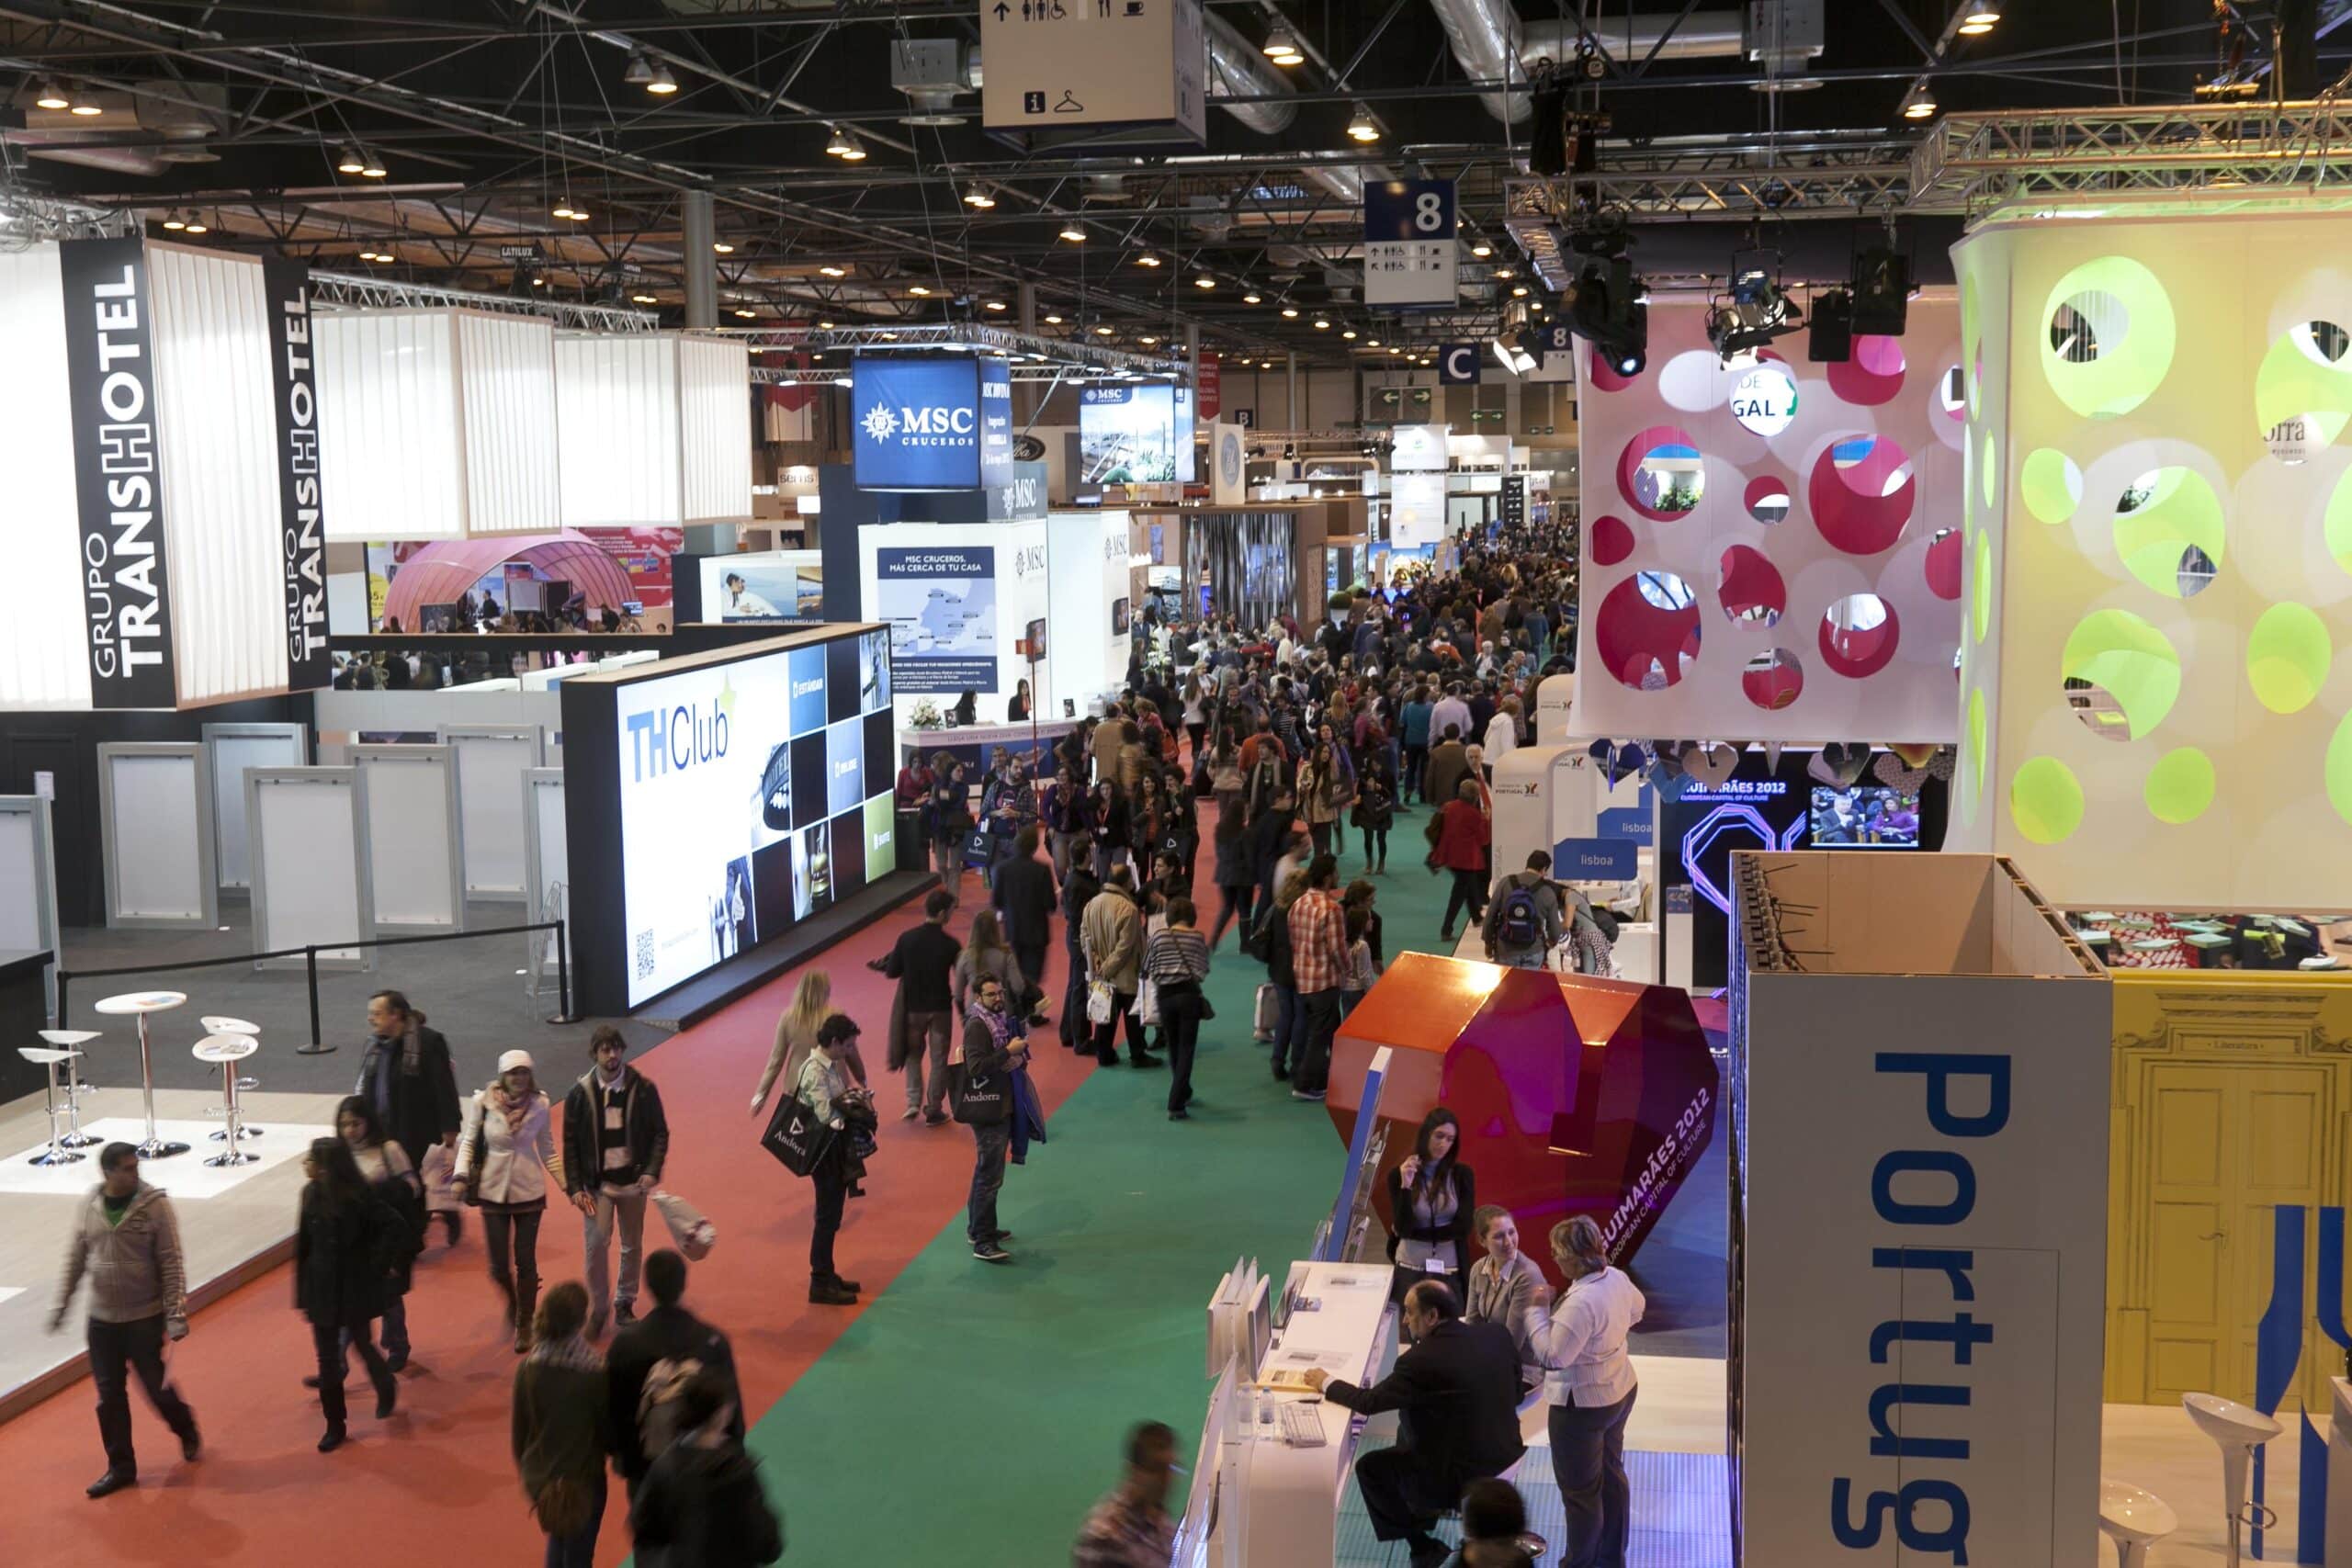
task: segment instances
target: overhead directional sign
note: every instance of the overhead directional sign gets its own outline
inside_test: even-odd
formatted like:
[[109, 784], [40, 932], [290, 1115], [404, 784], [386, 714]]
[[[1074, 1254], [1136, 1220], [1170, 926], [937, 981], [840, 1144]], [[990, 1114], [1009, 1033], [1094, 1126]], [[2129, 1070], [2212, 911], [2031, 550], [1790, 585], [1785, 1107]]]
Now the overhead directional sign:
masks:
[[1364, 185], [1365, 303], [1374, 307], [1452, 306], [1458, 297], [1455, 186], [1451, 180], [1393, 180]]
[[982, 0], [981, 53], [988, 62], [982, 88], [982, 119], [988, 130], [1046, 134], [1067, 128], [1165, 126], [1175, 139], [1205, 142], [1205, 43], [1201, 0]]
[[1437, 358], [1441, 385], [1472, 385], [1479, 383], [1481, 355], [1479, 345], [1473, 344], [1453, 344], [1442, 346]]

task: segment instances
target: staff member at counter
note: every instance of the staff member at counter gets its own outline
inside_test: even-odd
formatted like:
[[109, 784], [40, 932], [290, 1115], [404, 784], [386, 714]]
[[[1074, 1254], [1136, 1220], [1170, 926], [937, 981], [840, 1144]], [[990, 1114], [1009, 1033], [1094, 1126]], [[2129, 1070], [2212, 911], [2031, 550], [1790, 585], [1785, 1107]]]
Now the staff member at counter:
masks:
[[1435, 1568], [1452, 1554], [1430, 1532], [1439, 1514], [1456, 1506], [1470, 1481], [1498, 1476], [1523, 1455], [1516, 1406], [1519, 1386], [1518, 1355], [1507, 1333], [1492, 1324], [1465, 1324], [1454, 1292], [1442, 1281], [1425, 1279], [1406, 1293], [1403, 1318], [1414, 1342], [1399, 1356], [1389, 1376], [1369, 1389], [1329, 1379], [1319, 1368], [1307, 1372], [1307, 1382], [1333, 1403], [1359, 1415], [1402, 1412], [1397, 1444], [1360, 1457], [1356, 1475], [1377, 1540], [1407, 1540], [1411, 1568]]
[[1550, 1235], [1555, 1259], [1569, 1284], [1532, 1337], [1532, 1348], [1544, 1376], [1553, 1464], [1567, 1522], [1563, 1568], [1624, 1568], [1629, 1522], [1629, 1487], [1623, 1455], [1625, 1428], [1637, 1393], [1636, 1377], [1626, 1348], [1627, 1335], [1645, 1312], [1645, 1298], [1625, 1275], [1610, 1265], [1599, 1225], [1589, 1216], [1579, 1215], [1555, 1226]]

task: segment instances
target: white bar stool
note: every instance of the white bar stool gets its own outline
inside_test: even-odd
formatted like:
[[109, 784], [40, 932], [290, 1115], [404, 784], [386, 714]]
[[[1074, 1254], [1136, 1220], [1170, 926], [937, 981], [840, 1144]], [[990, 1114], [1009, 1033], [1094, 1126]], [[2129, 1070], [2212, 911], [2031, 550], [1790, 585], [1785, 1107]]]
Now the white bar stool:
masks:
[[2177, 1530], [2178, 1520], [2172, 1507], [2142, 1488], [2127, 1483], [2102, 1479], [2100, 1499], [2100, 1529], [2117, 1547], [2119, 1568], [2144, 1568], [2148, 1547]]
[[226, 1095], [224, 1136], [227, 1144], [222, 1152], [201, 1162], [208, 1167], [227, 1167], [257, 1161], [261, 1156], [238, 1149], [242, 1131], [242, 1116], [237, 1096], [237, 1064], [258, 1050], [257, 1042], [248, 1033], [215, 1033], [205, 1036], [190, 1048], [197, 1061], [222, 1069]]
[[[257, 1036], [260, 1031], [257, 1025], [243, 1020], [221, 1015], [206, 1015], [198, 1020], [208, 1035], [230, 1034]], [[258, 1079], [247, 1077], [238, 1077], [232, 1088], [229, 1078], [235, 1069], [223, 1064], [224, 1099], [223, 1111], [235, 1102], [236, 1092], [257, 1089]], [[241, 1137], [249, 1138], [262, 1135], [262, 1130], [243, 1126], [240, 1118]], [[212, 1141], [225, 1141], [230, 1135], [225, 1125], [209, 1135]]]
[[[2251, 1407], [2213, 1394], [2194, 1393], [2183, 1395], [2183, 1404], [2195, 1424], [2220, 1447], [2224, 1466], [2225, 1502], [2228, 1511], [2228, 1568], [2240, 1568], [2242, 1558], [2241, 1535], [2247, 1510], [2247, 1483], [2254, 1449], [2281, 1435], [2283, 1428], [2278, 1421]], [[2264, 1528], [2269, 1528], [2275, 1515], [2262, 1520]]]
[[75, 1163], [85, 1157], [81, 1152], [65, 1146], [62, 1140], [63, 1123], [69, 1109], [61, 1102], [59, 1067], [77, 1056], [77, 1052], [57, 1048], [27, 1046], [19, 1048], [19, 1055], [28, 1061], [47, 1068], [46, 1108], [50, 1124], [50, 1141], [47, 1148], [28, 1157], [28, 1163], [47, 1167]]
[[74, 1053], [74, 1059], [66, 1063], [66, 1078], [63, 1089], [68, 1116], [68, 1132], [60, 1142], [66, 1148], [85, 1148], [102, 1142], [96, 1135], [82, 1132], [79, 1122], [80, 1103], [93, 1087], [79, 1077], [78, 1062], [83, 1054], [82, 1047], [102, 1037], [100, 1031], [46, 1029], [38, 1032], [41, 1039], [49, 1044]]
[[189, 1145], [164, 1140], [156, 1132], [152, 1072], [152, 1051], [148, 1018], [151, 1013], [175, 1009], [186, 1003], [186, 994], [170, 991], [150, 991], [122, 994], [100, 999], [93, 1009], [100, 1014], [135, 1016], [139, 1035], [146, 1139], [136, 1148], [141, 1159], [164, 1158], [188, 1152]]

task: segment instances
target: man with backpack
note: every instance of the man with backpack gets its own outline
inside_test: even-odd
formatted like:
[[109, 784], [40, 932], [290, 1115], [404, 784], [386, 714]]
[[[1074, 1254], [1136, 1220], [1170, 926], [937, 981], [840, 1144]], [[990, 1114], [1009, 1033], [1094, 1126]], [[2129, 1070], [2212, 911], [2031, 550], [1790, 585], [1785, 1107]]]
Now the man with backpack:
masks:
[[728, 1435], [740, 1440], [744, 1430], [735, 1367], [728, 1337], [694, 1315], [681, 1304], [688, 1275], [687, 1262], [678, 1252], [665, 1248], [650, 1255], [643, 1267], [644, 1282], [655, 1303], [647, 1314], [615, 1335], [606, 1363], [615, 1462], [633, 1499], [653, 1461], [679, 1431], [677, 1396], [686, 1381], [696, 1374], [714, 1378], [735, 1408]]
[[1488, 960], [1510, 967], [1544, 969], [1550, 950], [1562, 939], [1564, 926], [1558, 894], [1549, 875], [1551, 855], [1541, 850], [1530, 852], [1523, 870], [1503, 875], [1493, 886], [1481, 932]]

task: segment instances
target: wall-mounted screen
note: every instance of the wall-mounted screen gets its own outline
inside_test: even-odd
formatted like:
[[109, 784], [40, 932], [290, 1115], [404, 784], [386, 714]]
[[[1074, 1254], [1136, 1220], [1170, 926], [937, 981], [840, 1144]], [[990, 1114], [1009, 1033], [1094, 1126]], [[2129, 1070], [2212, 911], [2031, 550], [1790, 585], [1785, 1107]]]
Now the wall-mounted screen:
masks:
[[746, 553], [704, 558], [699, 562], [702, 619], [710, 622], [758, 622], [818, 621], [822, 619], [822, 571], [820, 552], [811, 550]]
[[764, 941], [896, 866], [890, 795], [894, 773], [887, 632], [876, 629], [623, 684], [614, 692], [627, 1002], [631, 1008]]
[[1131, 628], [1132, 611], [1130, 599], [1123, 597], [1114, 601], [1112, 607], [1112, 635], [1115, 637], [1127, 635]]
[[1858, 785], [1843, 790], [1816, 786], [1811, 791], [1810, 825], [1812, 845], [1816, 848], [1916, 848], [1919, 846], [1921, 819], [1918, 795], [1883, 785]]
[[1194, 477], [1194, 415], [1190, 388], [1164, 383], [1139, 383], [1089, 387], [1081, 389], [1080, 406], [1080, 487], [1107, 484], [1191, 482]]

